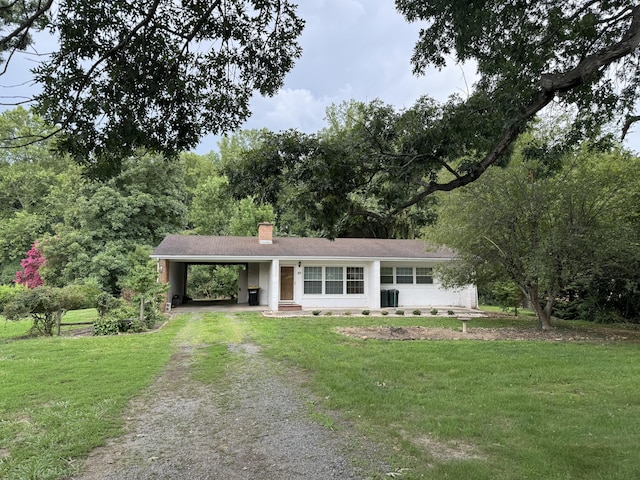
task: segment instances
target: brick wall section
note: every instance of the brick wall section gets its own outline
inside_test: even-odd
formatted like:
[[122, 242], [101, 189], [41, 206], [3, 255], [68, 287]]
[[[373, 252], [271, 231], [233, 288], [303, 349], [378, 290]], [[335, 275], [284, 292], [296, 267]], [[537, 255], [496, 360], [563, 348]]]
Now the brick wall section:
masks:
[[258, 226], [258, 238], [260, 244], [272, 244], [273, 236], [273, 225], [270, 223], [260, 223]]

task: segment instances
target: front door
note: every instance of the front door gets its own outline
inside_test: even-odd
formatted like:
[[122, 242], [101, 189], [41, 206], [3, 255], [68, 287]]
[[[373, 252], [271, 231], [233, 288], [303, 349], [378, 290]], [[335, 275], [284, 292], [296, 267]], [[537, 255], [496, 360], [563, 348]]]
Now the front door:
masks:
[[280, 301], [293, 301], [294, 297], [294, 267], [290, 266], [282, 266], [280, 269]]

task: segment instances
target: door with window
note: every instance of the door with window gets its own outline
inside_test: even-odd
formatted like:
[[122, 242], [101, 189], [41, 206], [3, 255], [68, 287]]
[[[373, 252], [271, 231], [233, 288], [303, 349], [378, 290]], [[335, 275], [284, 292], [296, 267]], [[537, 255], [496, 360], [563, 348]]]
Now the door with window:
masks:
[[294, 266], [281, 266], [280, 271], [280, 301], [294, 301]]

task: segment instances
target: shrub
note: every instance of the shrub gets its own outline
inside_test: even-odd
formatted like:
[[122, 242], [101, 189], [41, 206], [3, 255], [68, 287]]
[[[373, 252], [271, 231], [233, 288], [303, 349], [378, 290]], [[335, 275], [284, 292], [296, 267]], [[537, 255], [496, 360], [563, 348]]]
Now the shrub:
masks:
[[87, 279], [84, 283], [76, 284], [71, 284], [64, 287], [62, 292], [66, 299], [65, 303], [68, 310], [75, 310], [79, 309], [92, 308], [96, 305], [98, 296], [103, 292], [95, 279]]
[[349, 316], [352, 315], [352, 312], [349, 310], [345, 311], [344, 314], [345, 316]]
[[413, 315], [421, 315], [422, 312], [420, 311], [422, 310], [416, 309], [412, 311]]
[[17, 320], [29, 316], [33, 319], [33, 324], [30, 333], [51, 336], [53, 335], [53, 327], [63, 314], [67, 307], [65, 304], [66, 298], [63, 294], [63, 289], [44, 286], [40, 286], [35, 288], [22, 291], [18, 294], [5, 306], [4, 313], [8, 320]]
[[17, 295], [27, 290], [27, 287], [17, 284], [13, 284], [9, 285], [0, 285], [0, 312], [2, 312], [7, 304], [14, 300]]
[[122, 301], [119, 299], [114, 297], [108, 293], [102, 291], [97, 297], [95, 306], [98, 312], [99, 317], [103, 317], [112, 311], [122, 306]]
[[380, 314], [384, 316], [388, 315], [389, 312], [385, 310], [381, 310]]
[[447, 315], [451, 316], [455, 315], [455, 312], [452, 310], [448, 310], [447, 313]]
[[329, 311], [325, 312], [325, 315], [328, 316], [332, 316], [332, 311]]
[[430, 312], [431, 314], [432, 315], [436, 315], [438, 314], [438, 310], [434, 308], [433, 309], [432, 308]]
[[97, 336], [112, 335], [116, 335], [120, 332], [119, 320], [113, 317], [99, 317], [93, 324], [93, 335]]
[[319, 310], [313, 310], [312, 313], [315, 317], [316, 316], [320, 315], [321, 311]]
[[405, 311], [404, 313], [404, 310], [396, 310], [395, 313], [397, 315], [404, 315]]
[[157, 308], [154, 307], [154, 305], [149, 303], [145, 305], [145, 309], [144, 324], [148, 329], [152, 328], [159, 322], [163, 321], [166, 318], [163, 314], [159, 312]]
[[364, 310], [361, 312], [363, 313], [361, 314], [366, 316], [370, 314], [370, 311], [368, 310]]

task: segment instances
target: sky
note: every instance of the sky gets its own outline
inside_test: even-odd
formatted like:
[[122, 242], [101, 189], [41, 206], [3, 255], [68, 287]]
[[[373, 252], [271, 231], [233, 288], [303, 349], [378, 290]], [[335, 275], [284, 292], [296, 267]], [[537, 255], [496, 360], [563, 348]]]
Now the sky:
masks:
[[[413, 75], [410, 60], [422, 23], [409, 24], [396, 10], [394, 0], [298, 0], [300, 16], [306, 20], [306, 26], [299, 40], [303, 49], [302, 56], [286, 77], [283, 88], [274, 97], [266, 98], [256, 95], [251, 102], [252, 115], [241, 128], [266, 128], [272, 131], [295, 129], [308, 133], [316, 132], [325, 127], [324, 117], [327, 106], [351, 100], [366, 102], [378, 99], [399, 109], [411, 107], [421, 95], [428, 95], [443, 102], [453, 93], [466, 94], [474, 83], [475, 71], [473, 67], [456, 65], [453, 59], [448, 67], [440, 71], [431, 68], [421, 77]], [[24, 85], [24, 74], [29, 67], [34, 66], [33, 59], [16, 57], [6, 75], [0, 78], [0, 111], [3, 103], [14, 104], [16, 95], [33, 93], [33, 86]], [[194, 150], [201, 155], [217, 149], [218, 137], [211, 135], [204, 138]], [[634, 125], [628, 135], [626, 146], [640, 153], [640, 123]], [[54, 45], [40, 45], [40, 51], [52, 50]], [[5, 88], [15, 84], [16, 88]]]
[[[241, 128], [266, 128], [275, 132], [292, 128], [307, 133], [316, 132], [325, 127], [325, 111], [328, 106], [351, 100], [366, 102], [378, 99], [399, 109], [412, 106], [420, 96], [427, 95], [443, 102], [453, 93], [465, 94], [471, 89], [475, 76], [475, 69], [471, 66], [456, 65], [452, 57], [451, 65], [441, 71], [430, 69], [421, 77], [413, 75], [410, 59], [422, 25], [418, 23], [409, 24], [395, 9], [394, 0], [299, 0], [299, 15], [306, 20], [305, 30], [299, 40], [303, 49], [302, 56], [286, 77], [283, 88], [272, 98], [256, 96], [251, 101], [252, 115]], [[625, 146], [640, 153], [640, 124], [635, 124], [629, 132]], [[201, 154], [216, 150], [219, 137], [207, 136], [194, 151]]]
[[[279, 93], [270, 98], [255, 96], [251, 103], [252, 115], [241, 128], [266, 128], [275, 132], [292, 128], [308, 133], [316, 132], [326, 126], [324, 120], [326, 107], [352, 100], [367, 102], [377, 99], [400, 108], [412, 106], [419, 97], [426, 94], [438, 100], [445, 101], [451, 93], [466, 93], [473, 82], [474, 69], [453, 65], [441, 72], [434, 69], [421, 78], [413, 75], [410, 60], [421, 24], [409, 24], [395, 9], [394, 0], [299, 0], [298, 12], [307, 24], [299, 40], [303, 50], [302, 56], [286, 77], [284, 86]], [[202, 141], [196, 151], [202, 154], [215, 149], [219, 137], [209, 136]]]

